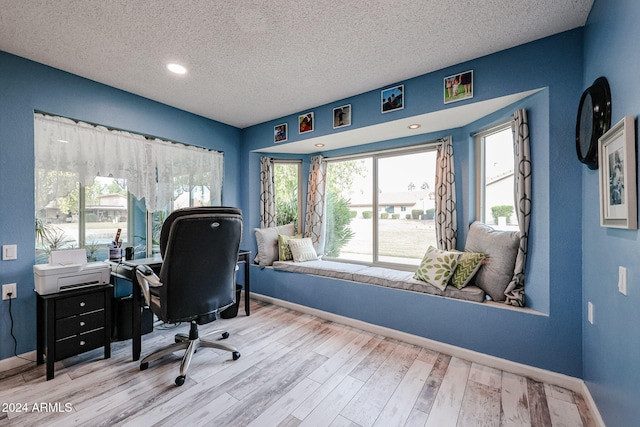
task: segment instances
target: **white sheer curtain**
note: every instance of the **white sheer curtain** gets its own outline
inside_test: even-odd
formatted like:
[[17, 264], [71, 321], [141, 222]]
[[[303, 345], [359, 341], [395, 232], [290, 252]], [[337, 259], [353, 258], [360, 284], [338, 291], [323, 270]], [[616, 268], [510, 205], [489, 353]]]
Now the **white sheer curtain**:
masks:
[[145, 160], [144, 137], [124, 132], [113, 132], [103, 127], [98, 127], [64, 118], [34, 114], [36, 188], [41, 190], [36, 192], [36, 210], [42, 209], [51, 201], [69, 193], [75, 188], [78, 182], [87, 186], [92, 185], [96, 176], [112, 176], [126, 179], [130, 192], [137, 196], [144, 193], [144, 189], [147, 185], [146, 175], [139, 173], [144, 169]]
[[92, 185], [96, 176], [110, 176], [127, 180], [127, 190], [139, 199], [144, 198], [148, 210], [152, 212], [169, 204], [176, 196], [176, 182], [208, 187], [212, 206], [221, 203], [223, 172], [223, 154], [218, 152], [157, 140], [148, 140], [143, 136], [59, 117], [35, 113], [34, 119], [36, 186], [36, 211], [44, 209], [50, 202], [71, 192], [78, 183], [88, 186]]
[[[221, 205], [221, 198], [223, 175], [223, 154], [196, 147], [187, 146], [157, 139], [146, 141], [146, 150], [149, 163], [155, 170], [149, 169], [147, 173], [152, 174], [147, 177], [148, 186], [145, 198], [147, 209], [152, 212], [165, 207], [181, 194], [191, 191], [195, 188], [204, 187], [209, 189], [210, 205]], [[154, 176], [157, 181], [153, 182]]]

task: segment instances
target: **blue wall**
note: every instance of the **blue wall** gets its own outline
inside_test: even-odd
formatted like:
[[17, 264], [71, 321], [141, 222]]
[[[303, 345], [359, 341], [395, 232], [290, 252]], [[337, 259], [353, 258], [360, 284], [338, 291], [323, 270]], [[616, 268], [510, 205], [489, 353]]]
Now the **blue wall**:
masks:
[[[18, 259], [14, 261], [0, 261], [0, 283], [18, 283], [17, 298], [12, 301], [12, 312], [15, 323], [13, 331], [18, 343], [17, 353], [21, 354], [35, 349], [36, 320], [33, 267], [35, 261], [34, 202], [34, 173], [33, 112], [37, 110], [121, 129], [222, 151], [225, 155], [223, 203], [238, 206], [240, 191], [240, 130], [202, 117], [187, 113], [165, 105], [5, 53], [0, 51], [0, 213], [0, 245], [18, 244]], [[10, 334], [9, 301], [0, 301], [0, 360], [14, 355], [14, 345]]]
[[[582, 375], [581, 286], [581, 246], [580, 211], [567, 213], [567, 206], [580, 206], [581, 164], [575, 159], [574, 140], [576, 105], [582, 91], [582, 29], [578, 29], [398, 83], [405, 84], [405, 109], [381, 115], [378, 90], [314, 108], [316, 128], [312, 134], [297, 135], [295, 114], [243, 130], [243, 159], [248, 191], [242, 200], [247, 219], [244, 240], [255, 252], [256, 246], [252, 228], [259, 226], [259, 171], [259, 149], [273, 146], [273, 126], [286, 121], [290, 130], [289, 141], [296, 141], [337, 132], [331, 128], [332, 108], [349, 103], [353, 106], [352, 129], [462, 105], [458, 103], [443, 105], [442, 92], [443, 77], [470, 69], [474, 70], [474, 98], [463, 103], [476, 102], [535, 89], [545, 89], [517, 105], [527, 108], [531, 125], [534, 205], [532, 217], [527, 292], [529, 306], [542, 314], [532, 314], [430, 297], [420, 299], [422, 306], [415, 306], [410, 294], [396, 293], [393, 298], [402, 309], [410, 306], [415, 315], [408, 315], [406, 311], [393, 320], [395, 328], [489, 354], [578, 377]], [[473, 158], [471, 134], [494, 121], [505, 118], [513, 113], [513, 106], [464, 128], [382, 142], [323, 154], [327, 156], [427, 142], [446, 135], [453, 135], [456, 173], [458, 177], [458, 217], [462, 236], [472, 218]], [[330, 301], [320, 301], [309, 286], [297, 290], [292, 283], [271, 289], [273, 274], [257, 272], [253, 288], [277, 293], [279, 298], [313, 306], [322, 303], [323, 309], [380, 324], [390, 320], [358, 311], [363, 307], [376, 307], [384, 302], [369, 292], [367, 300], [346, 308]], [[429, 322], [449, 316], [465, 321], [455, 326], [429, 327]], [[421, 321], [416, 322], [417, 313], [422, 313]], [[309, 155], [302, 159], [308, 166]]]
[[[640, 418], [640, 312], [640, 244], [638, 230], [618, 230], [599, 226], [599, 213], [598, 172], [582, 168], [583, 252], [583, 287], [582, 320], [584, 335], [584, 378], [608, 426], [623, 426], [638, 425]], [[637, 43], [640, 38], [640, 3], [636, 0], [596, 0], [585, 28], [585, 60], [583, 89], [589, 87], [597, 77], [604, 76], [608, 79], [612, 96], [612, 125], [628, 114], [637, 118], [640, 113], [640, 87], [637, 82], [637, 73], [640, 68], [640, 50]], [[624, 296], [617, 291], [618, 266], [627, 267], [628, 295]], [[586, 317], [588, 301], [594, 303], [594, 325], [588, 324]], [[636, 142], [638, 129], [636, 124]]]
[[[609, 79], [613, 98], [613, 122], [640, 112], [640, 89], [634, 72], [640, 68], [640, 52], [635, 45], [640, 36], [640, 3], [634, 0], [596, 0], [585, 29], [575, 30], [402, 82], [407, 95], [405, 110], [380, 115], [378, 90], [315, 108], [316, 131], [302, 136], [290, 131], [290, 141], [340, 132], [331, 128], [331, 109], [349, 102], [353, 108], [353, 126], [341, 131], [456, 106], [461, 103], [442, 105], [441, 85], [443, 76], [474, 69], [474, 99], [461, 102], [469, 103], [538, 88], [547, 88], [528, 101], [534, 161], [534, 207], [527, 290], [528, 303], [544, 315], [532, 315], [456, 302], [434, 302], [437, 312], [462, 317], [500, 331], [509, 330], [509, 339], [495, 341], [465, 328], [456, 331], [458, 344], [585, 379], [607, 425], [634, 425], [640, 417], [640, 370], [637, 359], [640, 352], [640, 293], [637, 288], [640, 275], [638, 232], [599, 227], [598, 175], [577, 163], [573, 147], [575, 117], [580, 93], [602, 74]], [[18, 296], [12, 303], [19, 354], [35, 349], [35, 303], [32, 273], [34, 259], [33, 200], [33, 110], [38, 110], [224, 151], [225, 163], [224, 204], [241, 206], [246, 214], [244, 244], [255, 252], [253, 228], [259, 225], [259, 154], [252, 151], [273, 145], [273, 125], [287, 121], [290, 129], [295, 129], [297, 114], [252, 127], [242, 131], [69, 74], [0, 52], [0, 208], [0, 244], [18, 244], [18, 261], [0, 261], [0, 283], [18, 282]], [[461, 199], [468, 199], [472, 186], [472, 153], [468, 135], [497, 117], [490, 117], [462, 129], [452, 129], [456, 154], [456, 172], [463, 177], [458, 190]], [[13, 356], [13, 342], [9, 336], [8, 301], [0, 302], [0, 359]], [[618, 294], [616, 285], [618, 265], [628, 268], [629, 296]], [[422, 329], [416, 331], [407, 317], [394, 320], [394, 327], [427, 335]], [[420, 142], [417, 137], [379, 143], [377, 147], [406, 145]], [[595, 303], [595, 325], [586, 323], [586, 302]], [[313, 297], [286, 292], [278, 297], [300, 303]], [[399, 298], [381, 289], [380, 300], [365, 301], [362, 306], [377, 307], [384, 298]], [[474, 215], [467, 206], [459, 212], [460, 225], [470, 222]], [[350, 308], [322, 300], [323, 309], [338, 311]], [[425, 142], [448, 133], [444, 132], [423, 137]], [[310, 156], [302, 156], [306, 176]], [[452, 340], [439, 332], [435, 336], [445, 342]], [[364, 310], [353, 315], [367, 317], [370, 311]]]

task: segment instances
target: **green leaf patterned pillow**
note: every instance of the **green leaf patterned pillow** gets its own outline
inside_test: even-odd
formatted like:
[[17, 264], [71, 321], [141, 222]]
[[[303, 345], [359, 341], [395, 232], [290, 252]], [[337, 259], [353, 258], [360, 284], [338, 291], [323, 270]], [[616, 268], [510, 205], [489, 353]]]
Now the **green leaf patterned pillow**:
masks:
[[461, 289], [468, 285], [482, 265], [483, 260], [485, 259], [485, 255], [483, 253], [469, 252], [462, 252], [458, 261], [458, 265], [451, 278], [450, 284], [459, 289]]
[[414, 275], [414, 279], [426, 282], [444, 291], [450, 278], [455, 270], [461, 253], [441, 250], [430, 246], [425, 254], [421, 263]]
[[284, 261], [293, 260], [293, 256], [289, 246], [289, 240], [302, 238], [302, 235], [300, 234], [293, 236], [278, 234], [279, 256], [279, 261]]

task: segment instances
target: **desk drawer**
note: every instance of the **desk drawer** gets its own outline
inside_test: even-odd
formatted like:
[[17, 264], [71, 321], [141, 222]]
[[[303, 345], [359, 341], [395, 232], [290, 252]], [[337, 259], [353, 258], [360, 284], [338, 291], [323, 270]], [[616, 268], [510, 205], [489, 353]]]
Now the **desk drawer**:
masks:
[[103, 293], [98, 292], [90, 294], [60, 299], [55, 302], [56, 312], [56, 319], [59, 319], [83, 313], [86, 313], [104, 308], [105, 302]]
[[55, 361], [59, 361], [68, 357], [82, 353], [105, 345], [105, 332], [103, 327], [89, 332], [56, 341], [55, 346]]
[[104, 309], [97, 311], [56, 320], [56, 330], [55, 335], [56, 339], [60, 339], [87, 332], [105, 326], [105, 314]]

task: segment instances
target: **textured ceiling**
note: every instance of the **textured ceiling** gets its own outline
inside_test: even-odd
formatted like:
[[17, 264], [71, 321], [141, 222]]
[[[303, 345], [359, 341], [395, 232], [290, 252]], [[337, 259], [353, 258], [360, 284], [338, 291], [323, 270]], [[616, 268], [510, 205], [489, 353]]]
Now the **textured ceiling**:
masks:
[[[228, 124], [242, 128], [338, 100], [583, 25], [594, 0], [352, 0], [304, 1], [282, 0], [257, 1], [157, 0], [0, 0], [0, 50], [8, 52]], [[189, 69], [186, 75], [176, 76], [166, 71], [165, 64], [171, 61], [181, 63]]]

